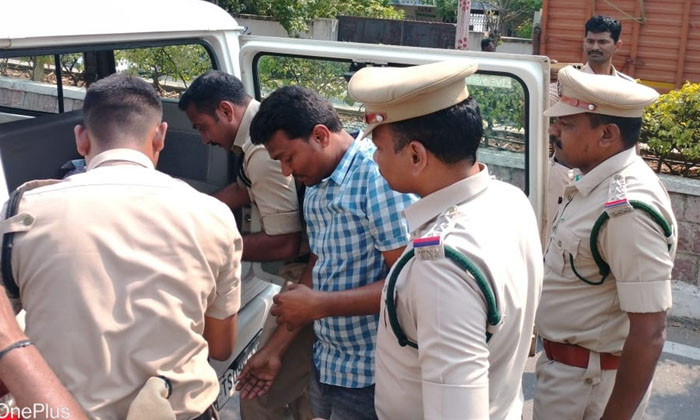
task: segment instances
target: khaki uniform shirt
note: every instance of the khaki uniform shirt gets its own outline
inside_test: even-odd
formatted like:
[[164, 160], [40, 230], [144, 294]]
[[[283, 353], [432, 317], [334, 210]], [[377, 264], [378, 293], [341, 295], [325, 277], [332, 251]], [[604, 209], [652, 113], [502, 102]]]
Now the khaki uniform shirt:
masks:
[[[635, 79], [621, 72], [617, 71], [615, 67], [611, 65], [611, 70], [610, 75], [613, 76], [619, 77], [623, 79], [628, 81], [635, 82]], [[585, 73], [594, 74], [594, 72], [589, 63], [586, 63], [581, 69], [581, 71]]]
[[[553, 219], [559, 204], [559, 199], [562, 195], [565, 187], [573, 177], [581, 173], [576, 169], [571, 169], [557, 162], [552, 158], [550, 160], [548, 181], [547, 196], [545, 211], [546, 226], [544, 231], [545, 233], [545, 246], [552, 227]], [[559, 99], [557, 83], [551, 83], [550, 86], [549, 96], [550, 106], [554, 105]], [[619, 72], [612, 66], [610, 74], [635, 83], [635, 80], [626, 74]], [[583, 73], [595, 74], [587, 62], [581, 69]]]
[[[677, 227], [669, 197], [662, 183], [632, 148], [613, 156], [573, 182], [566, 188], [563, 201], [559, 206], [545, 255], [545, 281], [541, 304], [538, 310], [536, 327], [539, 334], [550, 341], [575, 344], [597, 352], [621, 352], [629, 329], [627, 313], [648, 313], [665, 311], [671, 307], [671, 287], [670, 282], [677, 241]], [[672, 250], [668, 250], [668, 243], [659, 225], [644, 211], [636, 210], [610, 217], [601, 230], [598, 241], [601, 256], [610, 265], [611, 273], [602, 285], [590, 285], [577, 278], [569, 260], [573, 258], [576, 271], [589, 281], [600, 282], [601, 276], [592, 257], [589, 239], [594, 223], [604, 210], [605, 203], [611, 200], [609, 193], [612, 178], [617, 175], [623, 176], [626, 185], [627, 199], [641, 201], [655, 208], [673, 227]]]
[[472, 277], [448, 259], [425, 260], [411, 259], [400, 272], [396, 284], [397, 315], [404, 332], [411, 341], [418, 343], [418, 350], [408, 346], [400, 347], [389, 323], [385, 304], [386, 288], [383, 292], [377, 341], [375, 404], [379, 419], [464, 419], [469, 418], [520, 419], [523, 405], [521, 378], [528, 354], [535, 312], [542, 286], [542, 258], [538, 230], [533, 210], [525, 195], [513, 186], [490, 178], [485, 166], [480, 173], [426, 196], [404, 211], [413, 239], [441, 235], [444, 242], [469, 258], [489, 279], [504, 321], [499, 331], [486, 344], [487, 310], [484, 296]]
[[260, 105], [257, 101], [251, 100], [242, 119], [234, 142], [232, 151], [242, 150], [244, 155], [243, 162], [243, 174], [248, 182], [244, 181], [242, 176], [238, 178], [238, 184], [248, 189], [249, 197], [259, 211], [263, 231], [269, 235], [278, 235], [298, 232], [302, 230], [296, 187], [292, 176], [283, 176], [280, 163], [271, 159], [267, 151], [263, 145], [255, 145], [251, 142], [249, 134], [250, 124]]
[[203, 336], [204, 316], [223, 320], [239, 310], [241, 239], [231, 212], [224, 204], [153, 168], [152, 162], [142, 153], [128, 149], [114, 149], [95, 156], [90, 162], [86, 173], [74, 175], [58, 183], [28, 191], [23, 196], [16, 218], [33, 220], [27, 230], [15, 233], [12, 267], [20, 290], [21, 305], [26, 311], [26, 331], [62, 382], [92, 418], [124, 420], [129, 405], [150, 376], [162, 374], [171, 380], [174, 389], [169, 400], [178, 419], [190, 419], [202, 413], [216, 399], [219, 389], [216, 373], [208, 362], [208, 346]]

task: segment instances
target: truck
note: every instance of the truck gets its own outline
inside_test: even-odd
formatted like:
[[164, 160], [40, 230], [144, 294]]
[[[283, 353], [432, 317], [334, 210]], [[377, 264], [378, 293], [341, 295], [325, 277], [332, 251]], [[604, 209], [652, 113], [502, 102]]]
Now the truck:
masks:
[[[477, 62], [480, 70], [467, 80], [471, 93], [489, 116], [487, 135], [477, 155], [496, 177], [518, 186], [526, 193], [541, 223], [543, 216], [548, 149], [547, 134], [548, 121], [542, 114], [548, 98], [549, 64], [548, 57], [298, 39], [253, 36], [222, 8], [202, 0], [123, 0], [117, 1], [72, 0], [60, 3], [40, 0], [7, 2], [0, 17], [0, 201], [7, 200], [9, 192], [28, 180], [63, 177], [79, 157], [74, 144], [73, 127], [82, 121], [81, 106], [87, 85], [117, 71], [135, 74], [153, 84], [162, 97], [163, 117], [169, 128], [157, 169], [182, 180], [208, 194], [234, 181], [239, 163], [230, 152], [204, 145], [183, 112], [177, 108], [178, 95], [195, 76], [214, 68], [240, 77], [249, 94], [260, 101], [276, 87], [290, 82], [316, 89], [335, 104], [347, 127], [362, 128], [363, 116], [361, 106], [347, 99], [347, 80], [354, 70], [366, 66], [407, 66], [467, 57]], [[243, 267], [242, 294], [237, 343], [231, 358], [225, 362], [211, 361], [220, 379], [219, 409], [227, 405], [234, 395], [237, 378], [246, 360], [253, 354], [274, 295], [280, 290], [281, 279], [275, 275], [274, 265], [245, 262]], [[260, 230], [256, 213], [243, 217], [242, 232]]]
[[645, 0], [625, 1], [593, 0], [543, 0], [541, 20], [541, 28], [534, 53], [548, 56], [562, 63], [586, 63], [586, 57], [583, 50], [584, 24], [591, 16], [598, 15], [610, 16], [622, 22], [621, 49], [614, 54], [613, 63], [618, 70], [663, 93], [680, 88], [685, 81], [700, 81], [700, 12], [700, 0]]

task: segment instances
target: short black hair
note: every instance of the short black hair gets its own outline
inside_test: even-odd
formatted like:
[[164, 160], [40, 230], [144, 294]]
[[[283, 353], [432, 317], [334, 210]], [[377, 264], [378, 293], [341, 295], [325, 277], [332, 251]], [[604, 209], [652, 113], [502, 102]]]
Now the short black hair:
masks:
[[590, 32], [594, 33], [598, 33], [609, 32], [614, 42], [618, 42], [622, 27], [620, 22], [612, 17], [598, 15], [592, 17], [587, 21], [585, 25], [585, 29], [586, 33]]
[[185, 92], [181, 95], [178, 105], [179, 109], [185, 111], [190, 104], [194, 104], [197, 110], [215, 117], [215, 111], [222, 101], [229, 101], [236, 105], [245, 105], [250, 101], [250, 97], [246, 92], [242, 82], [236, 77], [225, 72], [212, 70], [202, 75], [195, 79]]
[[493, 42], [493, 40], [489, 38], [485, 38], [481, 40], [481, 50], [483, 51], [487, 46]]
[[102, 144], [110, 144], [122, 138], [128, 137], [132, 140], [141, 140], [154, 125], [162, 120], [162, 104], [160, 98], [152, 85], [137, 77], [128, 75], [115, 73], [94, 83], [87, 89], [83, 104], [84, 125], [89, 131], [93, 132]]
[[586, 113], [589, 119], [591, 128], [595, 128], [603, 124], [614, 124], [619, 127], [623, 141], [624, 148], [628, 149], [635, 146], [639, 139], [642, 126], [642, 117], [621, 117], [590, 113]]
[[279, 88], [262, 101], [260, 108], [251, 123], [250, 132], [251, 141], [255, 144], [263, 144], [269, 141], [278, 130], [282, 130], [289, 139], [301, 138], [306, 141], [317, 124], [323, 124], [332, 132], [340, 132], [343, 127], [339, 117], [332, 104], [313, 90], [296, 85], [290, 85]]
[[394, 135], [394, 148], [396, 153], [412, 141], [417, 141], [444, 163], [451, 164], [466, 160], [473, 165], [476, 161], [476, 153], [480, 142], [483, 136], [483, 124], [478, 104], [472, 96], [449, 108], [426, 115], [390, 124]]

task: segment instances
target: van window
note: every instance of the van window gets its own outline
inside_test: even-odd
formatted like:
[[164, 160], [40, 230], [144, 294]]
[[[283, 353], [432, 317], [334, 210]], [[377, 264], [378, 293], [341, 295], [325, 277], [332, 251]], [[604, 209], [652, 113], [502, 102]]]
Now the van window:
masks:
[[[527, 135], [526, 131], [527, 109], [525, 105], [527, 101], [526, 89], [521, 81], [507, 74], [497, 74], [477, 73], [467, 78], [470, 94], [478, 101], [484, 124], [484, 135], [477, 156], [478, 160], [486, 164], [491, 174], [526, 191]], [[257, 96], [262, 99], [279, 87], [291, 84], [301, 85], [314, 90], [333, 103], [346, 129], [350, 131], [364, 128], [365, 124], [361, 104], [355, 102], [347, 93], [347, 82], [353, 73], [353, 69], [361, 67], [351, 61], [333, 60], [265, 54], [257, 56], [254, 66]]]
[[312, 89], [330, 101], [338, 112], [345, 128], [349, 131], [358, 130], [364, 127], [364, 114], [360, 108], [361, 104], [355, 102], [347, 93], [347, 82], [352, 74], [349, 69], [352, 65], [352, 61], [333, 60], [273, 55], [264, 55], [258, 58], [256, 69], [257, 81], [256, 89], [260, 98], [264, 98], [277, 88], [287, 85], [299, 85]]
[[[0, 58], [0, 107], [45, 113], [67, 112], [76, 109], [80, 109], [85, 90], [85, 83], [83, 73], [84, 64], [81, 52], [71, 54], [64, 54], [33, 56], [24, 56]], [[57, 76], [61, 76], [61, 86], [64, 99], [59, 103], [57, 93], [58, 89]]]
[[525, 191], [526, 187], [525, 171], [527, 147], [525, 127], [526, 115], [526, 95], [522, 82], [508, 75], [478, 73], [468, 77], [467, 81], [469, 92], [479, 104], [484, 126], [484, 135], [477, 154], [478, 160], [488, 166], [490, 173], [500, 180], [511, 183]]
[[195, 44], [177, 45], [115, 50], [116, 69], [118, 73], [124, 73], [140, 77], [152, 84], [161, 97], [174, 100], [178, 99], [180, 95], [196, 77], [214, 68], [213, 64], [208, 52], [202, 45]]
[[92, 47], [79, 51], [38, 56], [34, 55], [0, 56], [0, 112], [9, 120], [11, 114], [36, 116], [47, 113], [61, 113], [81, 109], [87, 85], [92, 82], [115, 72], [130, 74], [143, 78], [153, 85], [163, 99], [177, 100], [181, 92], [199, 75], [214, 68], [213, 62], [206, 48], [199, 44], [188, 44], [124, 49], [96, 49]]

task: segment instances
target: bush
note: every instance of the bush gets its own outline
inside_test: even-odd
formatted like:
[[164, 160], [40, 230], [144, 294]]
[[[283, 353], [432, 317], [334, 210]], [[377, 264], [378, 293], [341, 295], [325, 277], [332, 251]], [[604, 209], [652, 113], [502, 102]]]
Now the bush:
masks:
[[[700, 162], [700, 84], [687, 82], [681, 89], [671, 91], [661, 96], [656, 103], [648, 107], [643, 116], [643, 125], [639, 142], [645, 143], [650, 151], [659, 159], [655, 171], [660, 172], [665, 164], [672, 174], [688, 175], [690, 168]], [[672, 161], [678, 162], [675, 166]]]

